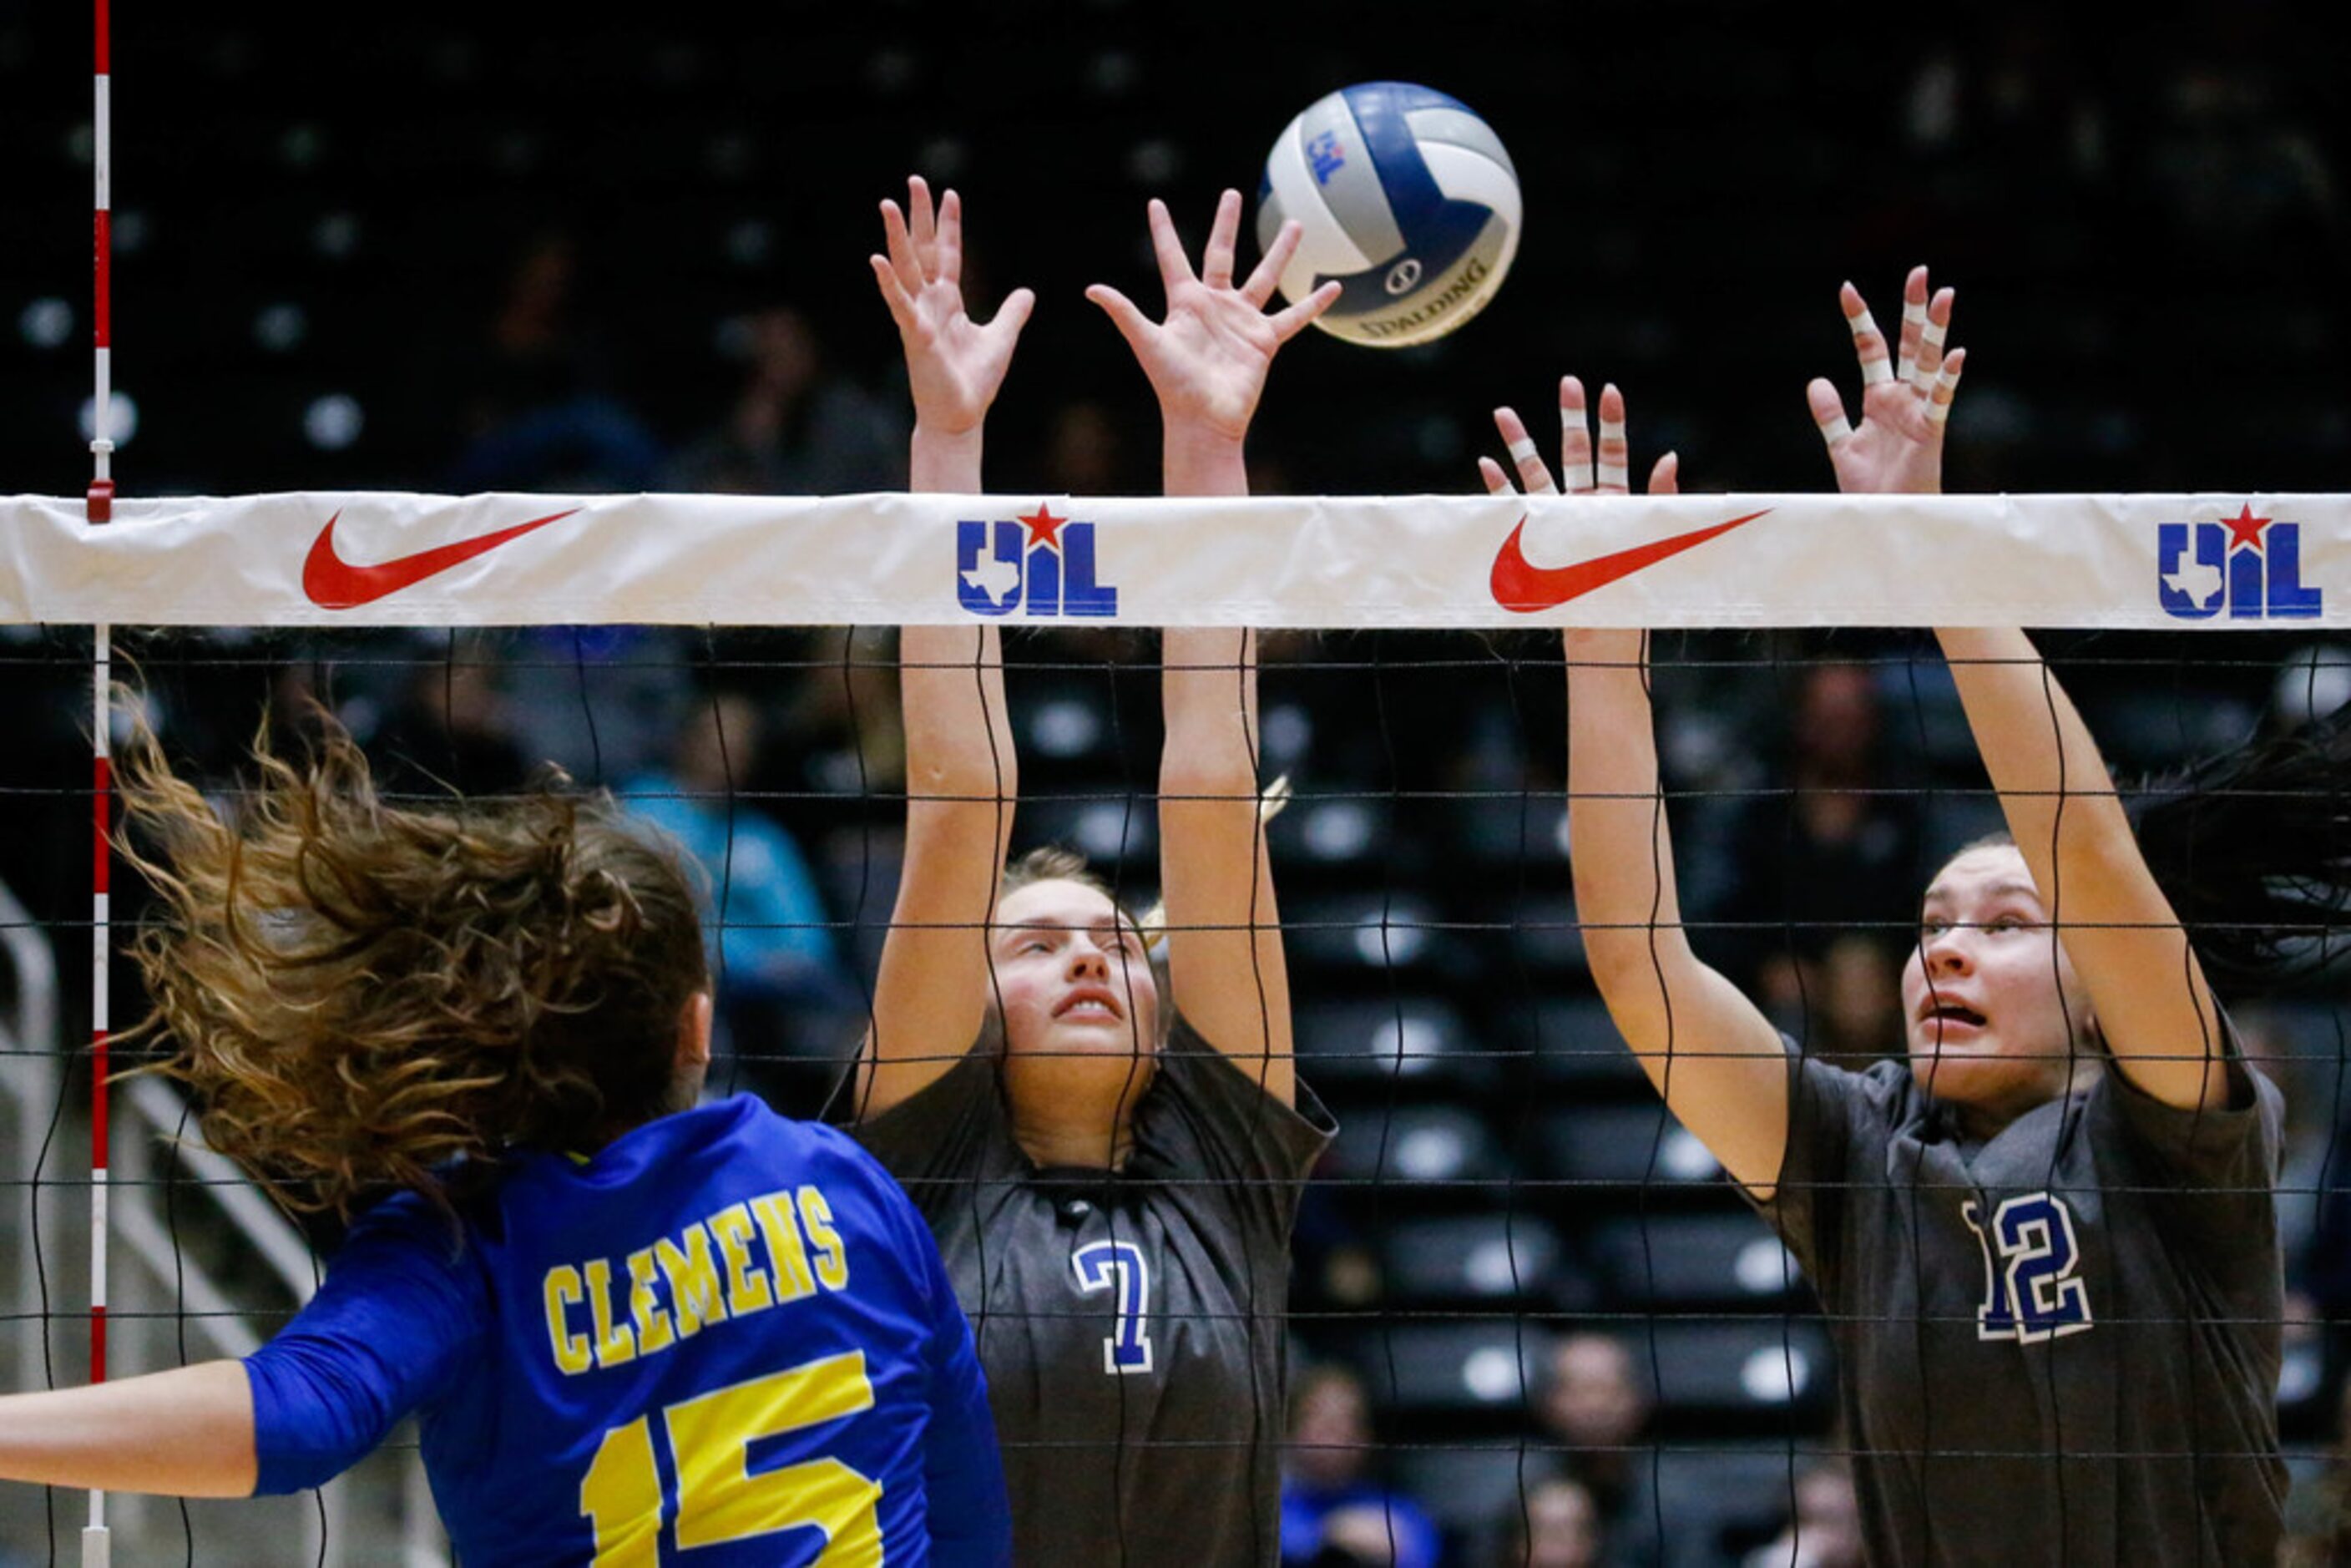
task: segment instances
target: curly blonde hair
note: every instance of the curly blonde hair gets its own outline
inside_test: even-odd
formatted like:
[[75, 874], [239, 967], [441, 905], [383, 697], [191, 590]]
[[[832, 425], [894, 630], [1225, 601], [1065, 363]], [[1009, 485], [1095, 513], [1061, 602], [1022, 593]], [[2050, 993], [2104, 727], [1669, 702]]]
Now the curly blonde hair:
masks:
[[132, 946], [153, 1007], [126, 1039], [168, 1053], [158, 1069], [190, 1087], [204, 1137], [293, 1209], [349, 1213], [356, 1201], [400, 1186], [444, 1201], [444, 1176], [515, 1148], [587, 1150], [679, 1104], [676, 1050], [682, 1011], [708, 981], [694, 892], [676, 856], [625, 824], [610, 798], [547, 790], [425, 810], [386, 804], [356, 743], [329, 720], [298, 764], [271, 751], [266, 719], [252, 751], [258, 776], [229, 821], [172, 769], [143, 727], [125, 749], [119, 778], [125, 813], [120, 849], [154, 888], [160, 909]]

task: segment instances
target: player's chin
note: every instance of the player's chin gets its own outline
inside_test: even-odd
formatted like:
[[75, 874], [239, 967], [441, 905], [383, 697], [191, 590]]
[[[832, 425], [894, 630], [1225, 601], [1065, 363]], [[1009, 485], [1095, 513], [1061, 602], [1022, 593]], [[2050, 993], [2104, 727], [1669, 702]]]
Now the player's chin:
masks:
[[1927, 1092], [1938, 1099], [1971, 1103], [2000, 1100], [2030, 1073], [2029, 1067], [2001, 1052], [1993, 1041], [1980, 1039], [1935, 1040], [1913, 1039], [1908, 1055], [1913, 1076]]
[[1070, 1057], [1129, 1059], [1147, 1052], [1134, 1027], [1126, 1020], [1106, 1020], [1061, 1023], [1053, 1030], [1047, 1051]]

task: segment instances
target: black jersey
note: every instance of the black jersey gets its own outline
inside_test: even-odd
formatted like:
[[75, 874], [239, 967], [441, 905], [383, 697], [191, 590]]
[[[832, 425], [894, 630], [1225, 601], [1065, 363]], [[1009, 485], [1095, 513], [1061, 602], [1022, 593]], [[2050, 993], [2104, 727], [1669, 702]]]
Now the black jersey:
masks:
[[1855, 1073], [1792, 1056], [1790, 1139], [1776, 1197], [1762, 1207], [1816, 1286], [1841, 1355], [1842, 1405], [1874, 1564], [2268, 1564], [2274, 1557], [2286, 1485], [2275, 1420], [2283, 1285], [2273, 1195], [2280, 1155], [2282, 1103], [2274, 1084], [2234, 1059], [2227, 1107], [2182, 1112], [2152, 1099], [2110, 1065], [2087, 1091], [2035, 1107], [1982, 1143], [1965, 1136], [1897, 1061]]
[[1305, 1177], [1333, 1131], [1329, 1116], [1301, 1083], [1292, 1110], [1179, 1020], [1134, 1115], [1132, 1156], [1121, 1172], [1040, 1170], [1015, 1143], [995, 1058], [977, 1051], [909, 1099], [852, 1130], [902, 1182], [930, 1224], [974, 1330], [989, 1389], [1012, 1501], [1016, 1563], [1045, 1568], [1209, 1568], [1277, 1561], [1288, 1242]]

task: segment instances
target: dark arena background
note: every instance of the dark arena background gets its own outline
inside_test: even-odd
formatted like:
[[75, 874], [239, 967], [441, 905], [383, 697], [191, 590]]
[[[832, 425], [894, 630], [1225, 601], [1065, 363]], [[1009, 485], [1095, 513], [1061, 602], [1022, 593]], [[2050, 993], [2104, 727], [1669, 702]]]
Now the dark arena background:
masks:
[[[1222, 14], [1142, 3], [802, 5], [118, 5], [113, 22], [116, 476], [125, 497], [296, 490], [848, 493], [904, 487], [910, 415], [897, 340], [865, 264], [910, 171], [964, 194], [975, 314], [1021, 285], [1040, 298], [991, 423], [987, 486], [1008, 498], [1155, 493], [1158, 414], [1130, 352], [1081, 289], [1109, 281], [1157, 311], [1143, 208], [1162, 196], [1195, 246], [1222, 187], [1252, 196], [1272, 137], [1314, 98], [1363, 79], [1419, 80], [1468, 102], [1507, 143], [1527, 203], [1515, 269], [1479, 319], [1426, 348], [1372, 352], [1310, 331], [1282, 353], [1249, 443], [1256, 494], [1473, 494], [1498, 402], [1543, 413], [1562, 371], [1625, 390], [1636, 468], [1672, 447], [1688, 490], [1806, 491], [1833, 483], [1802, 397], [1811, 376], [1855, 382], [1836, 289], [1850, 277], [1888, 323], [1912, 264], [1959, 289], [1952, 341], [1970, 350], [1946, 470], [1952, 492], [2339, 492], [2351, 444], [2351, 141], [2339, 57], [2294, 6], [2203, 4], [2128, 27], [2036, 6], [1865, 16], [1761, 5], [1314, 6]], [[1562, 848], [1563, 694], [1552, 634], [1370, 632], [1267, 635], [1262, 747], [1296, 797], [1274, 825], [1302, 1072], [1343, 1125], [1308, 1194], [1293, 1247], [1290, 1376], [1343, 1368], [1370, 1400], [1338, 1447], [1434, 1517], [1447, 1563], [1502, 1563], [1542, 1482], [1575, 1477], [1602, 1521], [1579, 1564], [1785, 1563], [1803, 1510], [1814, 1563], [1844, 1563], [1830, 1343], [1802, 1278], [1618, 1042], [1585, 973]], [[581, 781], [691, 809], [761, 869], [728, 879], [718, 1084], [820, 1114], [859, 1033], [897, 868], [904, 796], [891, 629], [598, 628], [115, 633], [171, 748], [225, 790], [266, 704], [324, 698], [406, 790], [517, 789], [552, 761]], [[1860, 1062], [1900, 1040], [1896, 982], [1927, 875], [1999, 814], [1929, 638], [1888, 631], [1661, 633], [1658, 734], [1698, 946], [1810, 1050]], [[0, 626], [0, 888], [10, 968], [0, 976], [0, 1388], [73, 1385], [87, 1374], [90, 639], [87, 626]], [[0, 494], [79, 495], [89, 476], [91, 38], [76, 6], [0, 3]], [[284, 1322], [335, 1237], [291, 1226], [184, 1134], [183, 1108], [155, 1079], [116, 1085], [116, 1373], [235, 1352]], [[2342, 985], [2314, 974], [2235, 1007], [2249, 1048], [2286, 1090], [2284, 1376], [2293, 1562], [2337, 1561], [2351, 1239]], [[1155, 882], [1156, 638], [1126, 630], [1008, 632], [1005, 661], [1026, 774], [1015, 844], [1074, 843], [1134, 894]], [[2334, 634], [2055, 632], [2041, 641], [2122, 776], [2147, 778], [2330, 711], [2351, 696], [2351, 653]], [[114, 1502], [121, 1562], [445, 1563], [408, 1431], [326, 1494], [258, 1503]], [[0, 1487], [0, 1567], [77, 1561], [83, 1495]], [[116, 1026], [141, 1010], [131, 968], [114, 966]], [[142, 901], [117, 881], [118, 941]]]

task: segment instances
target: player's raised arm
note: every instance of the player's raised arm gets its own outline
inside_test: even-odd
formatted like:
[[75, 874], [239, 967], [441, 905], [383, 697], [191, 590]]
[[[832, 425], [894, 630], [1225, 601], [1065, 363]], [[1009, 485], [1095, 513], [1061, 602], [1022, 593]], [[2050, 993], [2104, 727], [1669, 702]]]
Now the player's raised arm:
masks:
[[[872, 1068], [855, 1109], [860, 1119], [879, 1114], [936, 1079], [977, 1033], [988, 995], [985, 936], [1008, 840], [1019, 784], [995, 627], [905, 627], [900, 646], [908, 800], [907, 839], [900, 887], [880, 967], [868, 1051]], [[959, 197], [949, 190], [934, 210], [928, 187], [911, 178], [907, 213], [887, 200], [881, 205], [888, 253], [870, 257], [878, 286], [901, 334], [915, 409], [910, 486], [916, 491], [974, 493], [980, 491], [983, 425], [1034, 298], [1028, 289], [1016, 290], [984, 328], [967, 316], [960, 291], [962, 230]]]
[[[1270, 1093], [1288, 1103], [1294, 1091], [1288, 985], [1259, 797], [1255, 632], [1244, 630], [1170, 629], [1163, 633], [1165, 743], [1160, 778], [1163, 889], [1168, 920], [1170, 979], [1178, 1006], [1202, 1037], [1242, 1062]], [[1270, 316], [1265, 311], [1282, 267], [1298, 246], [1299, 225], [1289, 223], [1245, 282], [1234, 282], [1240, 195], [1227, 190], [1221, 199], [1196, 275], [1164, 204], [1151, 202], [1148, 219], [1166, 300], [1165, 319], [1155, 324], [1118, 290], [1100, 284], [1088, 290], [1124, 336], [1157, 394], [1163, 419], [1165, 490], [1170, 496], [1235, 496], [1248, 493], [1243, 443], [1275, 353], [1338, 297], [1336, 283]]]
[[[2223, 1102], [2227, 1092], [2218, 1017], [2206, 978], [2168, 899], [2146, 864], [2100, 753], [2076, 710], [2022, 630], [1969, 628], [1938, 630], [1976, 742], [2039, 897], [2089, 996], [2094, 1020], [2116, 1062], [2140, 1089], [2165, 1103], [2185, 1109]], [[1838, 395], [1826, 381], [1813, 382], [1808, 395], [1844, 490], [1939, 492], [1943, 435], [1965, 350], [1943, 351], [1955, 297], [1949, 287], [1929, 294], [1927, 269], [1919, 267], [1907, 278], [1898, 349], [1891, 353], [1857, 290], [1845, 284], [1841, 302], [1855, 340], [1864, 382], [1862, 426], [1848, 430]]]
[[[1570, 852], [1577, 911], [1591, 969], [1613, 1019], [1673, 1112], [1742, 1186], [1767, 1197], [1777, 1182], [1788, 1135], [1788, 1066], [1778, 1033], [1754, 1003], [1694, 954], [1682, 925], [1668, 826], [1660, 789], [1646, 657], [1646, 632], [1579, 628], [1564, 633], [1569, 697]], [[1597, 473], [1582, 382], [1571, 376], [1562, 382], [1562, 478], [1571, 494], [1625, 494], [1629, 478], [1623, 398], [1612, 385], [1603, 390]], [[1528, 493], [1555, 494], [1556, 486], [1522, 422], [1507, 407], [1497, 412], [1497, 424]], [[1675, 493], [1678, 461], [1670, 454], [1657, 460], [1648, 481], [1651, 495]], [[1492, 459], [1479, 461], [1489, 491], [1508, 495], [1510, 478]]]
[[0, 1479], [68, 1488], [209, 1498], [250, 1496], [256, 1478], [255, 1406], [246, 1372], [237, 1362], [216, 1361], [85, 1387], [0, 1396]]
[[2229, 1090], [2220, 1018], [2204, 973], [2168, 898], [2148, 870], [2099, 751], [2078, 712], [2024, 633], [2015, 629], [1965, 628], [1938, 631], [1976, 741], [2015, 841], [2066, 954], [2087, 991], [2093, 1022], [2116, 1064], [2140, 1090], [2166, 1103], [2184, 1109], [2226, 1104]]

